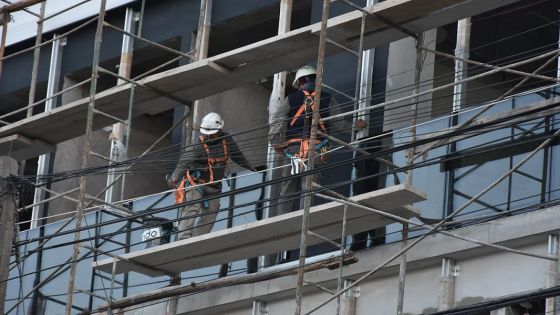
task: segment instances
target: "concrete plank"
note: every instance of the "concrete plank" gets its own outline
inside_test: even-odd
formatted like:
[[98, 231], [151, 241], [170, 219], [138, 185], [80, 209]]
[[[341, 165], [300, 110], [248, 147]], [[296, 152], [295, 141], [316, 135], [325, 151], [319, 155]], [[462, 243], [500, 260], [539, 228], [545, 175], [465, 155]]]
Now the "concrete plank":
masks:
[[[262, 255], [271, 254], [285, 250], [295, 249], [299, 247], [300, 229], [303, 210], [294, 212], [259, 221], [214, 232], [204, 235], [127, 254], [122, 257], [169, 272], [174, 273], [206, 267]], [[405, 218], [415, 217], [420, 214], [418, 210], [406, 205], [427, 199], [424, 194], [405, 184], [403, 184], [356, 196], [352, 199], [377, 209], [384, 210]], [[320, 234], [330, 239], [336, 239], [340, 237], [343, 206], [339, 203], [332, 202], [312, 207], [310, 211], [310, 230]], [[380, 227], [395, 222], [363, 209], [350, 207], [347, 216], [347, 231], [349, 235]], [[157, 272], [149, 271], [128, 262], [118, 261], [116, 270], [117, 274], [132, 271], [152, 276], [160, 276]], [[112, 259], [105, 259], [91, 264], [95, 268], [110, 273], [112, 269]], [[313, 237], [309, 237], [309, 245], [318, 244], [324, 241]]]
[[52, 152], [55, 150], [55, 147], [51, 145], [40, 140], [32, 140], [18, 134], [15, 134], [4, 138], [0, 138], [0, 155], [9, 156], [17, 160], [24, 160], [44, 154]]

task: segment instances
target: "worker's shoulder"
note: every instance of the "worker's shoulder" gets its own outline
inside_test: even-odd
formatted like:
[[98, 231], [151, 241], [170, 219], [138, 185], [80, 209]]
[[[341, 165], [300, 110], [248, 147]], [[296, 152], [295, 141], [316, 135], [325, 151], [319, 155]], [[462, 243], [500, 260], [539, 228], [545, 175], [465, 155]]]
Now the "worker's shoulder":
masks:
[[[305, 96], [304, 92], [302, 90], [298, 90], [291, 93], [287, 96], [287, 100], [288, 99], [291, 101], [299, 99], [303, 99]], [[321, 91], [321, 100], [330, 99], [332, 98], [332, 94], [329, 93], [325, 91]]]
[[221, 137], [226, 139], [229, 142], [234, 141], [233, 138], [233, 136], [228, 132], [223, 130], [222, 129], [220, 137], [221, 135]]

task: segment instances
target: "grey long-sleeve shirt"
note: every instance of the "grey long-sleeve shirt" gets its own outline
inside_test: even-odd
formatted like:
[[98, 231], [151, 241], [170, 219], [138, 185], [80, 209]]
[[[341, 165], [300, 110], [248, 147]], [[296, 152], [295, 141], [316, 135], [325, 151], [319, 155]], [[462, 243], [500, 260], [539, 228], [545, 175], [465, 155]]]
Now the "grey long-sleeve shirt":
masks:
[[[289, 119], [288, 115], [290, 111], [289, 97], [286, 97], [284, 101], [279, 105], [276, 111], [272, 114], [270, 122], [269, 141], [272, 146], [282, 144], [285, 140], [285, 133]], [[341, 133], [348, 132], [352, 127], [351, 123], [344, 119], [336, 119], [329, 122], [329, 133], [335, 135]], [[325, 116], [332, 116], [342, 113], [334, 97], [332, 97], [328, 107], [330, 112]]]
[[[202, 179], [208, 182], [209, 180], [209, 173], [207, 172], [208, 162], [208, 156], [203, 146], [199, 141], [197, 136], [194, 144], [186, 149], [181, 155], [178, 163], [172, 175], [178, 178], [182, 178], [188, 169], [191, 173], [197, 170], [201, 172]], [[250, 169], [251, 165], [240, 150], [238, 146], [234, 141], [231, 135], [222, 131], [220, 139], [205, 142], [209, 145], [210, 157], [224, 157], [224, 151], [222, 141], [222, 136], [227, 142], [228, 157], [236, 163], [245, 168]], [[225, 169], [224, 165], [215, 165], [213, 169], [215, 181], [219, 181], [224, 177]]]

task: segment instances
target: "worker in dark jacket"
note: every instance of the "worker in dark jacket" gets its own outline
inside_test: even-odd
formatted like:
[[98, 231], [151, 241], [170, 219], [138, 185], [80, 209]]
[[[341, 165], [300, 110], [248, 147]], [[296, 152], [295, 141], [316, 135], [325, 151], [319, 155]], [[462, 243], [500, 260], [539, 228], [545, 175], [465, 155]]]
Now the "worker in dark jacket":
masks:
[[[184, 151], [175, 169], [169, 179], [169, 185], [176, 189], [176, 202], [179, 204], [184, 202], [201, 201], [190, 204], [182, 208], [181, 215], [183, 219], [179, 221], [179, 231], [177, 239], [180, 240], [208, 233], [212, 228], [218, 213], [220, 202], [219, 198], [211, 198], [221, 192], [221, 181], [224, 176], [225, 169], [230, 159], [245, 168], [253, 171], [257, 171], [246, 159], [233, 139], [231, 135], [223, 131], [224, 121], [220, 115], [212, 112], [206, 115], [201, 122], [200, 135], [195, 143]], [[195, 227], [195, 218], [200, 212], [201, 216]]]
[[[269, 142], [277, 152], [284, 156], [283, 166], [290, 164], [292, 168], [284, 167], [283, 172], [283, 178], [307, 170], [307, 160], [308, 151], [313, 149], [322, 154], [324, 160], [329, 145], [327, 140], [318, 136], [314, 144], [309, 143], [313, 107], [314, 105], [316, 70], [310, 66], [303, 66], [297, 72], [292, 86], [298, 90], [288, 95], [283, 103], [279, 104], [270, 121]], [[279, 204], [275, 212], [278, 215], [301, 209], [300, 198], [293, 195], [302, 191], [302, 178], [294, 178], [288, 180], [284, 180], [281, 184]], [[335, 98], [326, 92], [322, 92], [319, 108], [320, 116], [324, 118], [342, 113], [337, 105]], [[344, 119], [319, 124], [318, 129], [326, 134], [330, 132], [337, 134], [350, 132], [352, 125]], [[368, 124], [360, 119], [354, 124], [357, 130], [365, 128]]]

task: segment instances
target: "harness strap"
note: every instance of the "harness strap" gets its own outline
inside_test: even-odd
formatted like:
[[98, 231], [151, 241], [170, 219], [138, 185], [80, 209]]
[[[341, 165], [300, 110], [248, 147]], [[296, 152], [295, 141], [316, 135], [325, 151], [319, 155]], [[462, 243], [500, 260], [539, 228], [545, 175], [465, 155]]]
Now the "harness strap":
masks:
[[[186, 188], [190, 186], [193, 187], [200, 193], [201, 197], [204, 197], [206, 193], [204, 187], [205, 186], [198, 185], [205, 182], [199, 178], [200, 174], [200, 171], [195, 171], [192, 176], [188, 170], [185, 176], [176, 188], [175, 193], [175, 198], [176, 204], [183, 204], [186, 200], [186, 191], [185, 193]], [[207, 200], [201, 202], [204, 208], [208, 208], [209, 204]], [[195, 181], [197, 179], [198, 183]]]
[[[293, 126], [296, 122], [303, 112], [307, 112], [308, 103], [309, 104], [311, 104], [311, 110], [316, 109], [316, 103], [314, 102], [315, 92], [310, 93], [306, 90], [302, 90], [305, 96], [305, 98], [304, 102], [300, 107], [292, 119], [289, 126]], [[319, 125], [323, 132], [323, 133], [327, 133], [327, 130], [324, 122], [320, 121]]]
[[210, 182], [214, 182], [214, 173], [213, 168], [214, 164], [218, 164], [220, 163], [224, 165], [226, 165], [229, 159], [228, 155], [227, 142], [225, 138], [222, 139], [222, 144], [224, 152], [224, 156], [222, 157], [210, 157], [210, 152], [209, 147], [207, 143], [202, 135], [199, 136], [199, 141], [200, 141], [207, 155], [208, 165], [209, 178]]
[[[296, 157], [300, 158], [305, 159], [307, 158], [310, 144], [310, 139], [294, 138], [293, 138], [286, 141], [287, 144], [299, 143], [300, 145], [300, 149], [298, 153], [292, 154], [288, 151], [286, 149], [285, 153], [288, 158]], [[322, 148], [327, 146], [329, 143], [328, 139], [324, 139], [322, 140], [316, 139], [314, 148], [317, 150], [322, 149]]]

